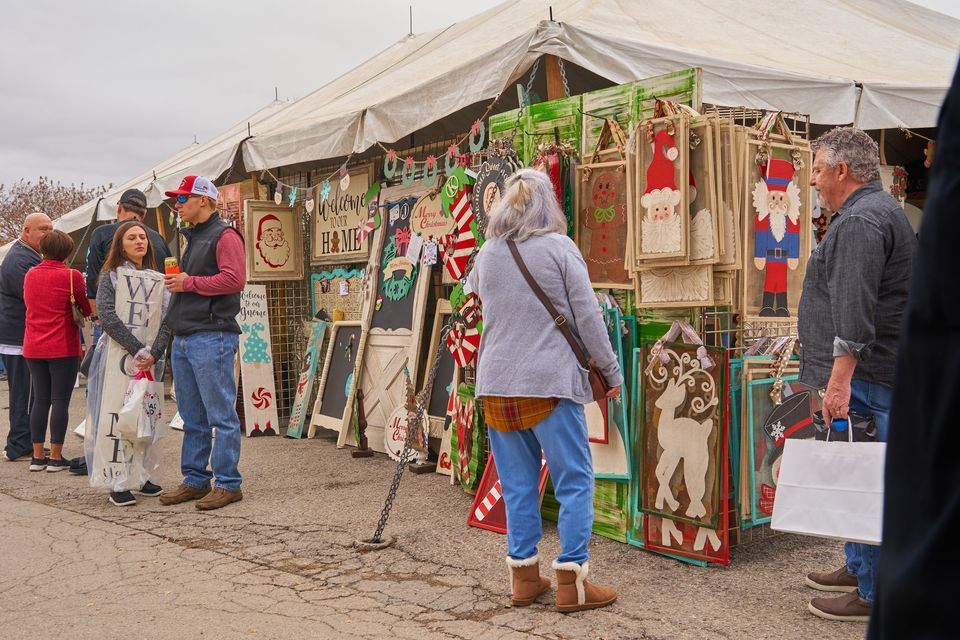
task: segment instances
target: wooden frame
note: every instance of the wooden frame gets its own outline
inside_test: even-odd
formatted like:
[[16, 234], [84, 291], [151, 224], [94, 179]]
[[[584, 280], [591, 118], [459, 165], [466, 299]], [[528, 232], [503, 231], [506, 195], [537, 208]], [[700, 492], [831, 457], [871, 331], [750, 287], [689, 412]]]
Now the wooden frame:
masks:
[[[300, 280], [304, 277], [303, 247], [301, 223], [298, 207], [290, 207], [286, 205], [277, 205], [271, 201], [245, 200], [243, 204], [245, 246], [247, 270], [247, 280], [251, 282], [261, 282], [285, 280]], [[279, 227], [272, 230], [271, 240], [275, 242], [278, 234], [286, 246], [270, 246], [262, 236], [270, 230], [264, 228], [265, 223], [274, 221], [265, 219], [269, 216], [275, 217]]]
[[713, 270], [711, 265], [695, 266], [687, 266], [645, 267], [636, 273], [636, 306], [640, 308], [688, 308], [714, 305], [714, 286], [712, 276]]
[[[695, 149], [689, 151], [688, 162], [688, 170], [695, 187], [695, 198], [689, 203], [691, 220], [690, 226], [689, 257], [691, 265], [715, 264], [719, 261], [720, 251], [720, 217], [718, 209], [717, 178], [718, 165], [716, 161], [715, 136], [718, 119], [707, 117], [694, 119], [689, 126], [689, 135], [699, 137], [700, 142]], [[702, 231], [700, 216], [705, 210], [709, 213], [710, 227], [708, 234]], [[698, 232], [709, 236], [711, 247], [702, 246], [702, 238], [698, 243]], [[694, 208], [698, 210], [694, 217]]]
[[[786, 306], [788, 316], [762, 315], [767, 278], [773, 278], [766, 266], [762, 272], [755, 266], [755, 241], [757, 234], [755, 227], [758, 217], [755, 205], [763, 179], [755, 162], [756, 155], [765, 143], [751, 137], [745, 144], [743, 180], [742, 192], [744, 196], [742, 215], [743, 228], [742, 237], [744, 270], [741, 303], [744, 322], [779, 323], [796, 324], [798, 306], [812, 243], [811, 196], [809, 185], [810, 178], [811, 154], [809, 148], [801, 145], [790, 145], [774, 142], [767, 143], [770, 157], [779, 160], [787, 160], [793, 151], [798, 151], [802, 166], [794, 171], [792, 185], [796, 187], [796, 196], [799, 200], [797, 265], [795, 269], [786, 268]], [[775, 287], [771, 279], [771, 288]]]
[[645, 513], [712, 529], [718, 528], [723, 494], [721, 469], [725, 453], [722, 447], [725, 397], [725, 351], [721, 348], [705, 347], [715, 362], [711, 369], [703, 369], [697, 357], [698, 344], [663, 343], [661, 354], [669, 358], [668, 364], [655, 359], [653, 368], [647, 371], [653, 341], [644, 341], [643, 372], [639, 385], [642, 422], [638, 424], [643, 473], [640, 481], [641, 491], [640, 506]]
[[[320, 381], [314, 406], [308, 437], [315, 437], [317, 426], [338, 432], [337, 448], [343, 447], [349, 428], [353, 402], [358, 386], [358, 371], [363, 360], [366, 334], [367, 333], [366, 323], [358, 321], [344, 321], [334, 323], [330, 326], [328, 347], [325, 355], [323, 372]], [[338, 415], [323, 414], [324, 395], [330, 378], [330, 369], [337, 345], [338, 332], [346, 328], [359, 328], [359, 335], [356, 352], [352, 355], [352, 360], [350, 388], [346, 396], [343, 411]]]
[[721, 233], [719, 261], [714, 270], [739, 270], [742, 266], [742, 210], [741, 198], [742, 172], [744, 163], [741, 157], [745, 135], [741, 129], [731, 121], [722, 121], [716, 129], [716, 152], [718, 172], [718, 207]]
[[[634, 241], [633, 256], [636, 269], [642, 266], [661, 266], [665, 264], [687, 264], [689, 252], [689, 218], [685, 213], [689, 211], [689, 190], [680, 186], [689, 184], [689, 146], [686, 142], [689, 138], [688, 126], [689, 118], [685, 113], [672, 116], [654, 119], [641, 123], [635, 135], [639, 136], [635, 151], [634, 189], [632, 193], [631, 204], [633, 208], [633, 235]], [[673, 215], [679, 216], [680, 238], [679, 246], [675, 250], [653, 251], [644, 247], [643, 234], [645, 203], [648, 183], [647, 174], [653, 161], [663, 162], [664, 160], [655, 156], [653, 145], [647, 138], [647, 127], [652, 127], [655, 137], [672, 128], [677, 157], [673, 161], [673, 189], [678, 192], [678, 199], [673, 208]]]
[[260, 284], [247, 284], [241, 295], [241, 307], [236, 319], [241, 329], [238, 345], [237, 356], [243, 393], [244, 425], [247, 436], [278, 435], [280, 430], [277, 408], [277, 398], [275, 376], [276, 364], [272, 348], [271, 327], [266, 285]]
[[[618, 159], [591, 164], [577, 165], [576, 170], [574, 225], [575, 240], [587, 265], [593, 287], [601, 288], [633, 289], [635, 284], [629, 270], [625, 268], [630, 240], [628, 229], [628, 172], [625, 160]], [[608, 178], [614, 178], [614, 195], [611, 204], [613, 218], [609, 220], [590, 219], [587, 210], [596, 211], [596, 202], [591, 202], [589, 186]]]
[[291, 408], [286, 437], [297, 439], [301, 438], [304, 424], [308, 420], [307, 407], [313, 390], [321, 347], [325, 336], [328, 323], [318, 320], [311, 320], [307, 323], [311, 329], [307, 332], [308, 339], [297, 383], [297, 388]]
[[374, 176], [372, 163], [349, 169], [350, 183], [346, 191], [341, 193], [339, 181], [331, 182], [330, 194], [325, 201], [317, 192], [315, 199], [315, 206], [310, 216], [311, 234], [310, 259], [311, 264], [338, 264], [367, 261], [369, 253], [369, 243], [359, 241], [359, 227], [367, 221], [368, 213], [364, 196]]
[[[428, 346], [424, 384], [427, 385], [429, 373], [433, 368], [440, 346], [440, 338], [443, 327], [452, 313], [452, 308], [449, 300], [441, 298], [437, 300], [433, 323]], [[433, 391], [437, 384], [445, 384], [439, 372], [432, 388], [424, 388], [423, 393], [425, 412], [425, 418], [429, 420], [430, 424], [429, 432], [431, 437], [442, 437], [446, 416], [446, 409], [442, 415], [429, 412], [433, 397]], [[452, 369], [456, 371], [458, 365], [454, 360]], [[442, 348], [446, 350], [446, 344]]]
[[[431, 267], [418, 262], [413, 289], [403, 298], [411, 297], [410, 328], [385, 328], [377, 326], [377, 300], [381, 284], [382, 262], [387, 233], [405, 225], [399, 223], [409, 219], [414, 205], [425, 190], [421, 181], [413, 185], [388, 188], [380, 193], [382, 210], [380, 227], [375, 231], [373, 245], [368, 261], [369, 285], [372, 289], [367, 301], [365, 321], [367, 329], [365, 340], [364, 358], [359, 377], [364, 396], [368, 443], [375, 451], [384, 451], [384, 438], [382, 432], [394, 410], [405, 401], [405, 379], [402, 374], [404, 366], [413, 374], [417, 371], [425, 321], [425, 306], [431, 280]], [[406, 211], [394, 212], [393, 207], [406, 207]], [[397, 213], [397, 224], [390, 222], [393, 214]]]
[[[343, 320], [362, 321], [365, 317], [364, 313], [366, 296], [362, 286], [364, 274], [363, 269], [350, 269], [336, 268], [332, 270], [322, 270], [311, 275], [311, 301], [312, 315], [314, 319], [322, 308], [328, 311], [332, 319], [332, 310], [340, 308], [344, 313]], [[339, 289], [344, 280], [347, 284], [349, 292], [347, 296], [340, 296]], [[324, 281], [329, 291], [323, 292]]]

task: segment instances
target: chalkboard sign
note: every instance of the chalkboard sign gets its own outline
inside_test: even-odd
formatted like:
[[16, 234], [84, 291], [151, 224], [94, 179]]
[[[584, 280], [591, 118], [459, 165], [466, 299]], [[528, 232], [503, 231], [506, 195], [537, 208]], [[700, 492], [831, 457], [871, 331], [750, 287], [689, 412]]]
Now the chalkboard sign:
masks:
[[[449, 398], [448, 386], [450, 385], [456, 363], [451, 352], [444, 346], [439, 355], [439, 363], [437, 373], [430, 391], [427, 415], [434, 418], [438, 418], [442, 421], [446, 415]], [[435, 363], [442, 329], [451, 314], [451, 306], [449, 300], [441, 299], [437, 303], [431, 335], [426, 370], [424, 377], [424, 385], [429, 381], [429, 376]]]
[[412, 197], [386, 204], [382, 224], [382, 246], [376, 267], [377, 285], [374, 301], [374, 308], [370, 328], [383, 330], [412, 329], [418, 277], [421, 271], [419, 259], [412, 260], [406, 256], [412, 232], [410, 219], [417, 199]]
[[317, 426], [333, 430], [342, 433], [349, 423], [349, 413], [356, 388], [354, 373], [358, 360], [362, 358], [365, 335], [361, 322], [334, 322], [330, 331], [330, 337], [309, 436], [313, 438]]

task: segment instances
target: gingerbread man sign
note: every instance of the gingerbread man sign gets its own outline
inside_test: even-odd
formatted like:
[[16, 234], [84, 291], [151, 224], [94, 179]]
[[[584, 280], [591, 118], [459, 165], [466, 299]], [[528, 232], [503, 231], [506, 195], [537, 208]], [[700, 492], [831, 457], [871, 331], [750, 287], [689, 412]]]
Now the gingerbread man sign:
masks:
[[589, 236], [580, 243], [586, 261], [591, 282], [629, 285], [631, 281], [625, 266], [626, 230], [626, 172], [622, 166], [598, 168], [590, 172], [586, 182], [586, 194], [582, 201], [580, 216], [581, 236], [585, 236], [584, 229], [590, 230]]

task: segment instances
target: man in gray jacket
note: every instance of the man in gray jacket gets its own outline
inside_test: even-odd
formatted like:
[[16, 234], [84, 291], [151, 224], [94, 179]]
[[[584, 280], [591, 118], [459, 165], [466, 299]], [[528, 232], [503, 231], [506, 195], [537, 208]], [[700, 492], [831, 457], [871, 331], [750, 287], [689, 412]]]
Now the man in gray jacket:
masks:
[[[824, 390], [822, 401], [823, 416], [828, 425], [836, 418], [846, 419], [849, 411], [875, 416], [879, 441], [886, 441], [901, 320], [906, 307], [916, 237], [901, 207], [892, 196], [883, 190], [879, 178], [879, 156], [877, 144], [860, 129], [845, 127], [829, 131], [813, 143], [814, 157], [811, 183], [817, 190], [821, 203], [834, 212], [829, 229], [808, 262], [799, 308], [798, 331], [802, 346], [800, 381], [811, 387]], [[880, 547], [856, 543], [845, 543], [846, 564], [833, 572], [808, 574], [805, 584], [821, 591], [846, 592], [840, 597], [812, 599], [808, 608], [814, 615], [833, 620], [868, 621], [873, 600]]]

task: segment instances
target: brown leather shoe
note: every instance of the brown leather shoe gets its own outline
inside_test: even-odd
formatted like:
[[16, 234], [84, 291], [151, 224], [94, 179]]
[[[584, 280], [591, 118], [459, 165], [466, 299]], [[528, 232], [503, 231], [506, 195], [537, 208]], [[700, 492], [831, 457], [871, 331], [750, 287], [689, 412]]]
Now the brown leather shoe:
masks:
[[809, 611], [819, 617], [830, 620], [841, 621], [856, 621], [865, 622], [869, 620], [872, 606], [855, 591], [841, 596], [829, 598], [813, 598], [808, 606]]
[[168, 492], [162, 492], [159, 497], [160, 503], [168, 506], [202, 498], [211, 492], [209, 488], [196, 488], [182, 483], [175, 489]]
[[550, 588], [550, 579], [539, 575], [539, 555], [523, 560], [517, 560], [507, 557], [506, 561], [511, 570], [512, 584], [511, 594], [513, 606], [517, 607], [530, 606], [539, 596]]
[[241, 491], [238, 489], [234, 491], [224, 489], [220, 487], [216, 487], [207, 495], [196, 502], [196, 508], [200, 510], [212, 510], [221, 508], [235, 502], [242, 500], [243, 496]]
[[848, 571], [845, 565], [835, 571], [826, 573], [814, 572], [809, 573], [804, 580], [806, 585], [820, 591], [831, 592], [850, 592], [858, 590], [858, 580], [856, 576]]
[[590, 583], [586, 581], [589, 570], [589, 563], [585, 562], [581, 565], [572, 562], [564, 563], [559, 563], [555, 561], [553, 567], [556, 571], [557, 580], [556, 599], [557, 609], [561, 612], [567, 613], [603, 607], [613, 603], [618, 598], [615, 589]]

